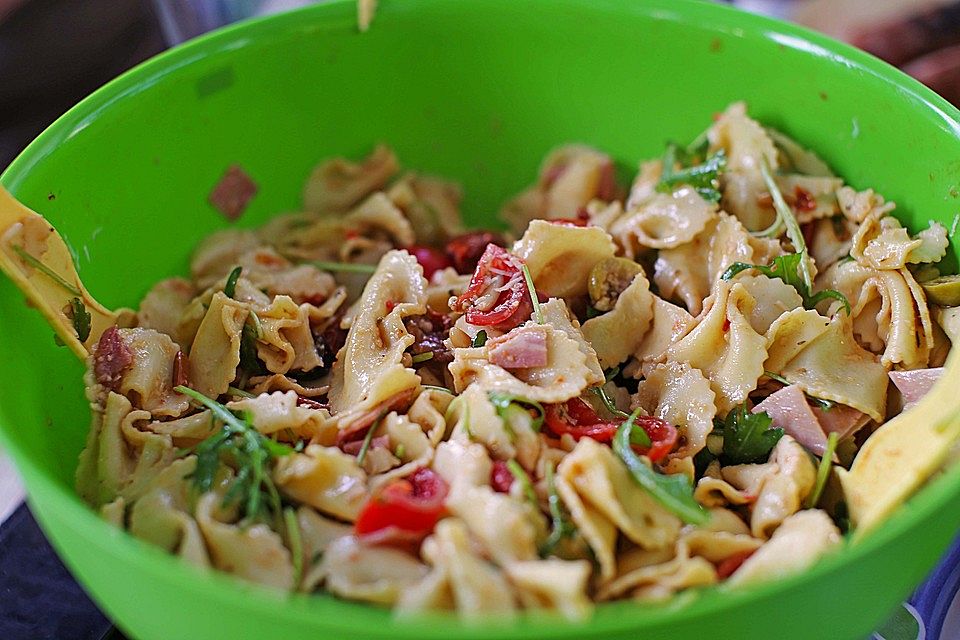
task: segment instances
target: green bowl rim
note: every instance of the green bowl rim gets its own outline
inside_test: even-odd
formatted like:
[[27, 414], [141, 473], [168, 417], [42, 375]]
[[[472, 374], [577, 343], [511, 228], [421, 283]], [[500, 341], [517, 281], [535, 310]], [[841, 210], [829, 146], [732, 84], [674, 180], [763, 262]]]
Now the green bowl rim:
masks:
[[[130, 535], [117, 531], [81, 502], [74, 491], [49, 478], [6, 434], [9, 425], [0, 424], [0, 439], [23, 476], [31, 505], [42, 515], [50, 507], [82, 528], [111, 540], [115, 553], [128, 563], [149, 564], [151, 572], [161, 572], [186, 584], [193, 582], [211, 598], [229, 598], [232, 594], [247, 593], [254, 595], [243, 604], [255, 613], [291, 616], [314, 620], [322, 602], [349, 615], [341, 619], [328, 618], [325, 623], [333, 631], [383, 633], [385, 620], [395, 637], [442, 637], [453, 630], [465, 637], [521, 637], [532, 628], [561, 637], [575, 637], [589, 626], [591, 632], [638, 630], [679, 613], [703, 617], [810, 583], [869, 554], [910, 529], [914, 521], [943, 507], [960, 489], [960, 465], [954, 465], [908, 501], [882, 527], [855, 544], [849, 544], [808, 570], [771, 583], [733, 590], [716, 587], [680, 596], [665, 605], [645, 605], [629, 602], [602, 604], [598, 609], [614, 610], [616, 614], [581, 625], [568, 623], [555, 616], [526, 615], [517, 626], [470, 628], [445, 615], [423, 617], [423, 624], [394, 621], [375, 614], [367, 616], [374, 625], [362, 630], [356, 623], [376, 610], [369, 605], [309, 595], [286, 596], [283, 610], [276, 609], [278, 599], [275, 591], [246, 583], [216, 571], [202, 571]], [[121, 74], [72, 107], [32, 141], [2, 173], [0, 181], [15, 194], [20, 178], [116, 101], [148, 90], [154, 82], [199, 58], [235, 48], [262, 43], [266, 37], [312, 30], [311, 26], [332, 18], [353, 20], [355, 0], [331, 0], [326, 3], [243, 21], [217, 30], [170, 49]], [[774, 41], [787, 48], [797, 49], [883, 80], [904, 96], [936, 114], [942, 127], [960, 137], [960, 111], [936, 93], [890, 65], [854, 47], [799, 26], [705, 0], [633, 0], [637, 15], [694, 25], [733, 38], [753, 37]], [[382, 0], [372, 30], [395, 14], [417, 11], [420, 7], [441, 4], [444, 0]], [[622, 0], [525, 0], [531, 5], [564, 5], [602, 11], [622, 7]], [[32, 494], [43, 494], [43, 506], [33, 504]], [[459, 0], [460, 4], [471, 2], [482, 11], [483, 0]]]

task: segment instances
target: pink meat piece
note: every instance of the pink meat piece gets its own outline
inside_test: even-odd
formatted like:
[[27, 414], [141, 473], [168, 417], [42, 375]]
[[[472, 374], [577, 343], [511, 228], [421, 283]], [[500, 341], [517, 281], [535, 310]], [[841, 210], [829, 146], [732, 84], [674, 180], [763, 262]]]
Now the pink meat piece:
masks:
[[490, 362], [507, 369], [542, 367], [548, 364], [547, 335], [545, 327], [538, 325], [529, 325], [516, 328], [502, 336], [487, 341], [488, 354]]
[[104, 386], [115, 390], [119, 385], [124, 372], [133, 364], [133, 354], [115, 325], [103, 332], [93, 353], [94, 361], [94, 372], [96, 380]]
[[943, 373], [943, 367], [903, 371], [890, 371], [888, 375], [902, 395], [905, 405], [914, 404], [927, 394]]
[[782, 429], [809, 450], [819, 456], [825, 452], [827, 439], [824, 431], [813, 412], [802, 389], [796, 385], [790, 385], [779, 390], [769, 396], [753, 408], [752, 413], [766, 412], [772, 420], [774, 426]]
[[244, 170], [238, 165], [231, 165], [209, 195], [209, 202], [223, 214], [228, 220], [233, 221], [240, 217], [251, 199], [256, 195], [258, 188], [256, 184]]
[[[363, 440], [358, 440], [346, 443], [342, 446], [342, 450], [346, 453], [352, 455], [358, 455], [362, 448]], [[385, 435], [372, 438], [369, 447], [371, 449], [381, 448], [389, 446], [389, 437]]]
[[825, 410], [815, 406], [811, 408], [818, 421], [826, 434], [836, 433], [840, 440], [854, 434], [868, 422], [869, 416], [853, 408], [836, 402], [830, 409]]

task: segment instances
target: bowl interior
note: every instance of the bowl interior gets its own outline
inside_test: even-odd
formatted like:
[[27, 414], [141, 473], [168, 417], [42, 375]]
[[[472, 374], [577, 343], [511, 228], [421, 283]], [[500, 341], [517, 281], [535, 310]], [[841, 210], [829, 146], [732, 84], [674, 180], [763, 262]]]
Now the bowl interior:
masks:
[[[567, 140], [589, 143], [614, 155], [627, 179], [639, 160], [660, 154], [666, 140], [691, 141], [730, 101], [747, 100], [752, 115], [785, 131], [823, 156], [852, 186], [873, 187], [898, 204], [898, 216], [914, 229], [936, 219], [950, 226], [960, 206], [960, 126], [955, 108], [879, 61], [800, 29], [706, 3], [665, 0], [384, 0], [371, 31], [357, 35], [353, 2], [345, 0], [226, 29], [150, 61], [94, 94], [51, 127], [6, 171], [1, 180], [18, 197], [54, 222], [75, 250], [81, 274], [91, 291], [108, 306], [135, 306], [153, 281], [186, 272], [190, 252], [201, 237], [227, 224], [205, 200], [226, 167], [239, 162], [261, 188], [239, 224], [253, 227], [279, 212], [297, 210], [303, 179], [318, 160], [331, 155], [361, 156], [378, 140], [393, 145], [405, 167], [459, 179], [465, 188], [468, 222], [489, 225], [502, 202], [533, 179], [539, 161], [550, 148]], [[235, 601], [238, 633], [255, 629], [276, 638], [286, 629], [343, 629], [360, 637], [451, 637], [451, 624], [395, 626], [384, 612], [325, 598], [298, 598], [264, 608], [262, 593], [218, 576], [199, 575], [99, 522], [73, 495], [72, 477], [89, 421], [81, 383], [82, 368], [4, 278], [0, 283], [0, 430], [26, 478], [34, 506], [58, 548], [107, 610], [141, 637], [220, 636], [224, 622], [198, 622], [204, 603]], [[496, 632], [504, 637], [529, 635], [531, 628], [571, 635], [645, 627], [653, 637], [691, 637], [713, 612], [728, 610], [716, 637], [806, 637], [809, 606], [825, 612], [841, 638], [863, 634], [922, 577], [959, 523], [960, 512], [937, 518], [934, 511], [960, 501], [960, 477], [954, 472], [912, 503], [877, 535], [805, 576], [741, 594], [690, 596], [662, 608], [605, 606], [590, 627], [570, 629], [550, 620]], [[925, 532], [911, 542], [915, 558], [886, 569], [878, 557], [916, 528]], [[750, 606], [774, 602], [787, 592], [798, 598], [772, 616], [750, 614]], [[824, 584], [860, 591], [840, 610]], [[140, 605], [149, 594], [180, 612]], [[152, 583], [118, 571], [134, 563]], [[159, 635], [147, 621], [165, 622]]]

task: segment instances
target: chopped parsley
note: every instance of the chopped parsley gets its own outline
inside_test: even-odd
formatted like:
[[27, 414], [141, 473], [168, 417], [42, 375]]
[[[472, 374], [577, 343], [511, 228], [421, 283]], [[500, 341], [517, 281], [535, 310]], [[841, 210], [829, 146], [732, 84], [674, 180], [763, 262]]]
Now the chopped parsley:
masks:
[[773, 448], [784, 434], [784, 430], [780, 428], [771, 428], [772, 420], [766, 412], [752, 413], [745, 403], [731, 409], [720, 427], [714, 429], [714, 433], [722, 432], [723, 440], [722, 458], [725, 464], [745, 464], [766, 462]]
[[77, 296], [70, 301], [70, 315], [73, 327], [76, 332], [78, 338], [81, 343], [85, 342], [90, 337], [92, 316], [83, 303]]
[[487, 334], [485, 330], [479, 330], [471, 342], [471, 347], [480, 347], [484, 346], [487, 340]]

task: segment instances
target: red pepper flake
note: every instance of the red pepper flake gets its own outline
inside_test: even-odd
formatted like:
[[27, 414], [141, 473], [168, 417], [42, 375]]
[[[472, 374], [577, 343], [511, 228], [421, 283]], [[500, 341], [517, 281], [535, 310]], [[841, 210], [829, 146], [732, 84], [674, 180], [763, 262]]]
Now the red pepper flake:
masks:
[[241, 216], [252, 198], [256, 195], [258, 188], [256, 184], [244, 170], [238, 165], [231, 165], [211, 192], [208, 201], [230, 221], [235, 221]]
[[729, 318], [725, 318], [722, 329], [723, 332], [728, 332], [730, 328], [731, 324]]
[[352, 240], [357, 238], [361, 235], [358, 230], [352, 229], [347, 229], [345, 232], [345, 238], [348, 240]]
[[182, 351], [178, 351], [174, 359], [173, 374], [173, 386], [189, 386], [189, 361]]
[[805, 212], [814, 211], [817, 207], [817, 202], [810, 192], [799, 186], [796, 186], [794, 196], [794, 208], [798, 211]]
[[133, 353], [127, 345], [116, 326], [112, 326], [102, 334], [93, 352], [94, 362], [94, 372], [96, 380], [104, 386], [114, 390], [118, 387], [124, 373], [133, 363]]
[[387, 300], [385, 304], [386, 308], [388, 314], [392, 312], [395, 308], [397, 304], [395, 301], [391, 300]]

